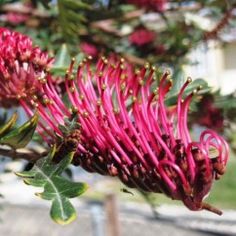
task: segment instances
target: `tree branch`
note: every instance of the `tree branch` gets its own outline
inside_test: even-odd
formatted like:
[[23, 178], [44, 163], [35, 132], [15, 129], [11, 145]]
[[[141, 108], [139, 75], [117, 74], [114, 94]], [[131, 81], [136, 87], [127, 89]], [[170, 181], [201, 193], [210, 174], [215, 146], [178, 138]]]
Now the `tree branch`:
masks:
[[[112, 34], [118, 37], [123, 37], [123, 35], [119, 30], [114, 27], [114, 23], [116, 19], [110, 18], [108, 19], [102, 20], [94, 22], [91, 23], [91, 27], [104, 31], [104, 32]], [[124, 21], [122, 22], [128, 21], [134, 18], [137, 18], [144, 14], [144, 10], [142, 8], [141, 10], [137, 10], [129, 12], [121, 16], [123, 17], [118, 20]]]
[[225, 14], [224, 16], [219, 22], [213, 30], [209, 32], [206, 32], [204, 36], [206, 40], [208, 40], [218, 38], [218, 34], [229, 24], [229, 20], [233, 17], [233, 11], [235, 8], [235, 6], [232, 6]]
[[26, 160], [30, 162], [35, 162], [40, 159], [44, 157], [49, 152], [45, 151], [39, 152], [33, 149], [28, 149], [26, 148], [14, 150], [12, 149], [8, 149], [1, 147], [0, 150], [0, 155], [6, 157], [8, 157], [15, 160], [16, 159], [22, 159]]
[[8, 12], [14, 12], [19, 13], [32, 15], [41, 18], [49, 18], [50, 16], [50, 14], [48, 12], [36, 9], [32, 9], [32, 7], [29, 7], [21, 3], [13, 3], [9, 4], [6, 4], [1, 7], [2, 10]]

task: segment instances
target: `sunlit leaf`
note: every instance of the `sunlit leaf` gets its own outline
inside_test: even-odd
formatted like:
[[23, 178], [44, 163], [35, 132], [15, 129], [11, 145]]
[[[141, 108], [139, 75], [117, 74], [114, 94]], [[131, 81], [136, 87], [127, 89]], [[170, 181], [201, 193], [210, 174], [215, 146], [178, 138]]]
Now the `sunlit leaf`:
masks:
[[12, 127], [16, 124], [17, 118], [18, 117], [17, 113], [14, 113], [11, 117], [5, 124], [0, 127], [0, 137], [3, 137], [5, 133], [6, 134], [11, 128], [12, 130]]
[[59, 163], [55, 164], [52, 160], [56, 152], [56, 146], [54, 146], [48, 156], [38, 161], [35, 165], [32, 170], [23, 172], [17, 173], [18, 176], [23, 178], [24, 182], [27, 184], [38, 187], [42, 187], [45, 191], [35, 194], [43, 199], [52, 201], [51, 212], [50, 212], [52, 219], [56, 222], [60, 224], [67, 224], [73, 221], [76, 217], [76, 212], [69, 200], [70, 198], [74, 198], [82, 194], [86, 191], [88, 187], [85, 183], [77, 182], [73, 182], [61, 176], [62, 173], [67, 167], [71, 162], [74, 155], [74, 153], [72, 152], [65, 156]]
[[[186, 89], [185, 88], [184, 95], [185, 95], [189, 94], [200, 87], [201, 87], [200, 92], [199, 90], [198, 94], [203, 94], [208, 92], [211, 90], [206, 81], [202, 79], [197, 79], [190, 83]], [[166, 99], [166, 104], [169, 106], [174, 105], [177, 103], [177, 99], [181, 86], [182, 88], [183, 82], [184, 81], [178, 80], [177, 81], [173, 83], [176, 83], [176, 89], [172, 89], [169, 93]]]
[[63, 44], [55, 57], [56, 59], [54, 63], [52, 68], [51, 69], [52, 72], [58, 75], [62, 74], [63, 76], [65, 73], [65, 72], [68, 68], [70, 64], [71, 60], [70, 54], [68, 48], [66, 44]]
[[[37, 125], [38, 119], [38, 114], [36, 113], [32, 118], [19, 127], [14, 129], [2, 137], [0, 139], [0, 144], [3, 144], [8, 145], [15, 149], [24, 147], [30, 142], [32, 138]], [[13, 124], [15, 121], [15, 117], [13, 117], [12, 120]]]

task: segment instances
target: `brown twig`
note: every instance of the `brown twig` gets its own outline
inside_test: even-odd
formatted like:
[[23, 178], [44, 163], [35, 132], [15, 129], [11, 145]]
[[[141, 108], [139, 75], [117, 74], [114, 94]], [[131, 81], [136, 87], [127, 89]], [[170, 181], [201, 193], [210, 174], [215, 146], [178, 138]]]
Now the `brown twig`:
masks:
[[1, 11], [2, 10], [6, 12], [13, 12], [25, 14], [32, 15], [41, 18], [49, 18], [50, 16], [47, 12], [40, 10], [36, 9], [32, 9], [32, 7], [27, 6], [21, 3], [12, 3], [10, 4], [6, 4], [1, 7]]
[[128, 61], [135, 64], [140, 65], [144, 65], [146, 61], [142, 58], [129, 54], [125, 54], [125, 53], [121, 55]]
[[188, 6], [179, 6], [170, 8], [165, 11], [166, 12], [173, 12], [180, 11], [184, 12], [189, 11], [196, 11], [201, 9], [202, 8], [202, 4], [200, 3], [195, 3], [195, 4]]
[[[107, 33], [110, 33], [114, 35], [119, 37], [123, 37], [123, 34], [117, 29], [113, 26], [114, 22], [114, 20], [113, 18], [109, 18], [111, 19], [102, 20], [91, 23], [91, 27], [102, 30], [103, 31]], [[124, 21], [131, 20], [131, 19], [139, 17], [144, 14], [144, 10], [136, 10], [127, 13], [121, 16], [123, 17], [119, 19], [122, 21]]]
[[219, 33], [229, 24], [229, 20], [233, 17], [233, 11], [235, 8], [236, 7], [231, 7], [225, 14], [224, 16], [219, 22], [214, 29], [209, 32], [206, 32], [204, 36], [205, 40], [208, 40], [218, 38]]
[[112, 34], [119, 37], [123, 37], [122, 36], [121, 32], [112, 26], [112, 25], [114, 22], [114, 20], [112, 19], [108, 19], [104, 20], [91, 23], [91, 27], [101, 30], [107, 33]]
[[26, 160], [30, 162], [35, 162], [40, 159], [44, 157], [48, 152], [47, 151], [39, 152], [35, 150], [31, 149], [27, 149], [27, 148], [15, 150], [12, 149], [0, 148], [0, 155], [6, 157], [8, 157], [15, 160], [16, 159], [22, 159]]
[[[108, 19], [94, 22], [90, 25], [93, 27], [101, 30], [108, 33], [114, 34], [114, 35], [119, 37], [123, 37], [123, 35], [119, 30], [115, 29], [113, 25], [114, 23], [114, 19], [112, 18]], [[140, 17], [145, 14], [145, 10], [144, 9], [140, 9], [138, 10], [131, 11], [129, 12], [124, 14], [119, 20], [124, 22], [136, 18]], [[195, 5], [190, 7], [181, 7], [181, 11], [192, 11], [199, 10], [201, 7], [200, 3]], [[175, 12], [177, 9], [175, 8], [174, 9], [168, 9], [166, 10], [167, 14], [169, 11], [171, 14], [172, 10]], [[162, 17], [163, 19], [163, 15], [162, 13]]]
[[202, 209], [212, 212], [218, 215], [222, 215], [223, 214], [222, 211], [214, 207], [209, 204], [204, 202], [203, 204], [202, 202]]

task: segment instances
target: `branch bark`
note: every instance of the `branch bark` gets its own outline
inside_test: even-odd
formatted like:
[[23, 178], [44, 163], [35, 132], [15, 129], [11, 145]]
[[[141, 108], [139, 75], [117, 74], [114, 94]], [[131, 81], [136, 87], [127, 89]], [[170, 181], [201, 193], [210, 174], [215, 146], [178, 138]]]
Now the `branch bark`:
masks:
[[26, 160], [30, 162], [35, 162], [40, 159], [44, 157], [49, 152], [45, 151], [39, 152], [33, 149], [26, 149], [28, 148], [14, 150], [12, 149], [8, 149], [1, 147], [0, 150], [0, 155], [6, 157], [8, 157], [14, 160], [18, 159], [22, 159]]
[[32, 7], [29, 7], [21, 3], [10, 3], [12, 4], [7, 4], [3, 5], [1, 9], [4, 11], [9, 12], [14, 12], [19, 13], [32, 15], [41, 18], [49, 18], [50, 16], [48, 12], [36, 9], [32, 9]]
[[229, 24], [229, 20], [233, 17], [233, 11], [235, 8], [235, 6], [231, 6], [233, 7], [231, 8], [225, 13], [224, 17], [223, 17], [212, 31], [208, 32], [205, 33], [205, 39], [208, 40], [218, 38], [218, 34]]

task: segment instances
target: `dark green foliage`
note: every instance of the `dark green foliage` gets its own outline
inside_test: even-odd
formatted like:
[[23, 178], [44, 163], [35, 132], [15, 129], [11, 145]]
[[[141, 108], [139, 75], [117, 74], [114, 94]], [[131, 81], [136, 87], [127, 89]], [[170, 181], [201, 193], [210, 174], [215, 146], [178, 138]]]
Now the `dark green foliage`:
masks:
[[79, 31], [83, 29], [84, 28], [83, 24], [87, 22], [85, 15], [83, 11], [85, 10], [89, 10], [91, 5], [80, 0], [58, 0], [58, 14], [59, 12], [58, 18], [61, 28], [63, 34], [67, 42], [72, 43], [78, 43], [79, 41]]

